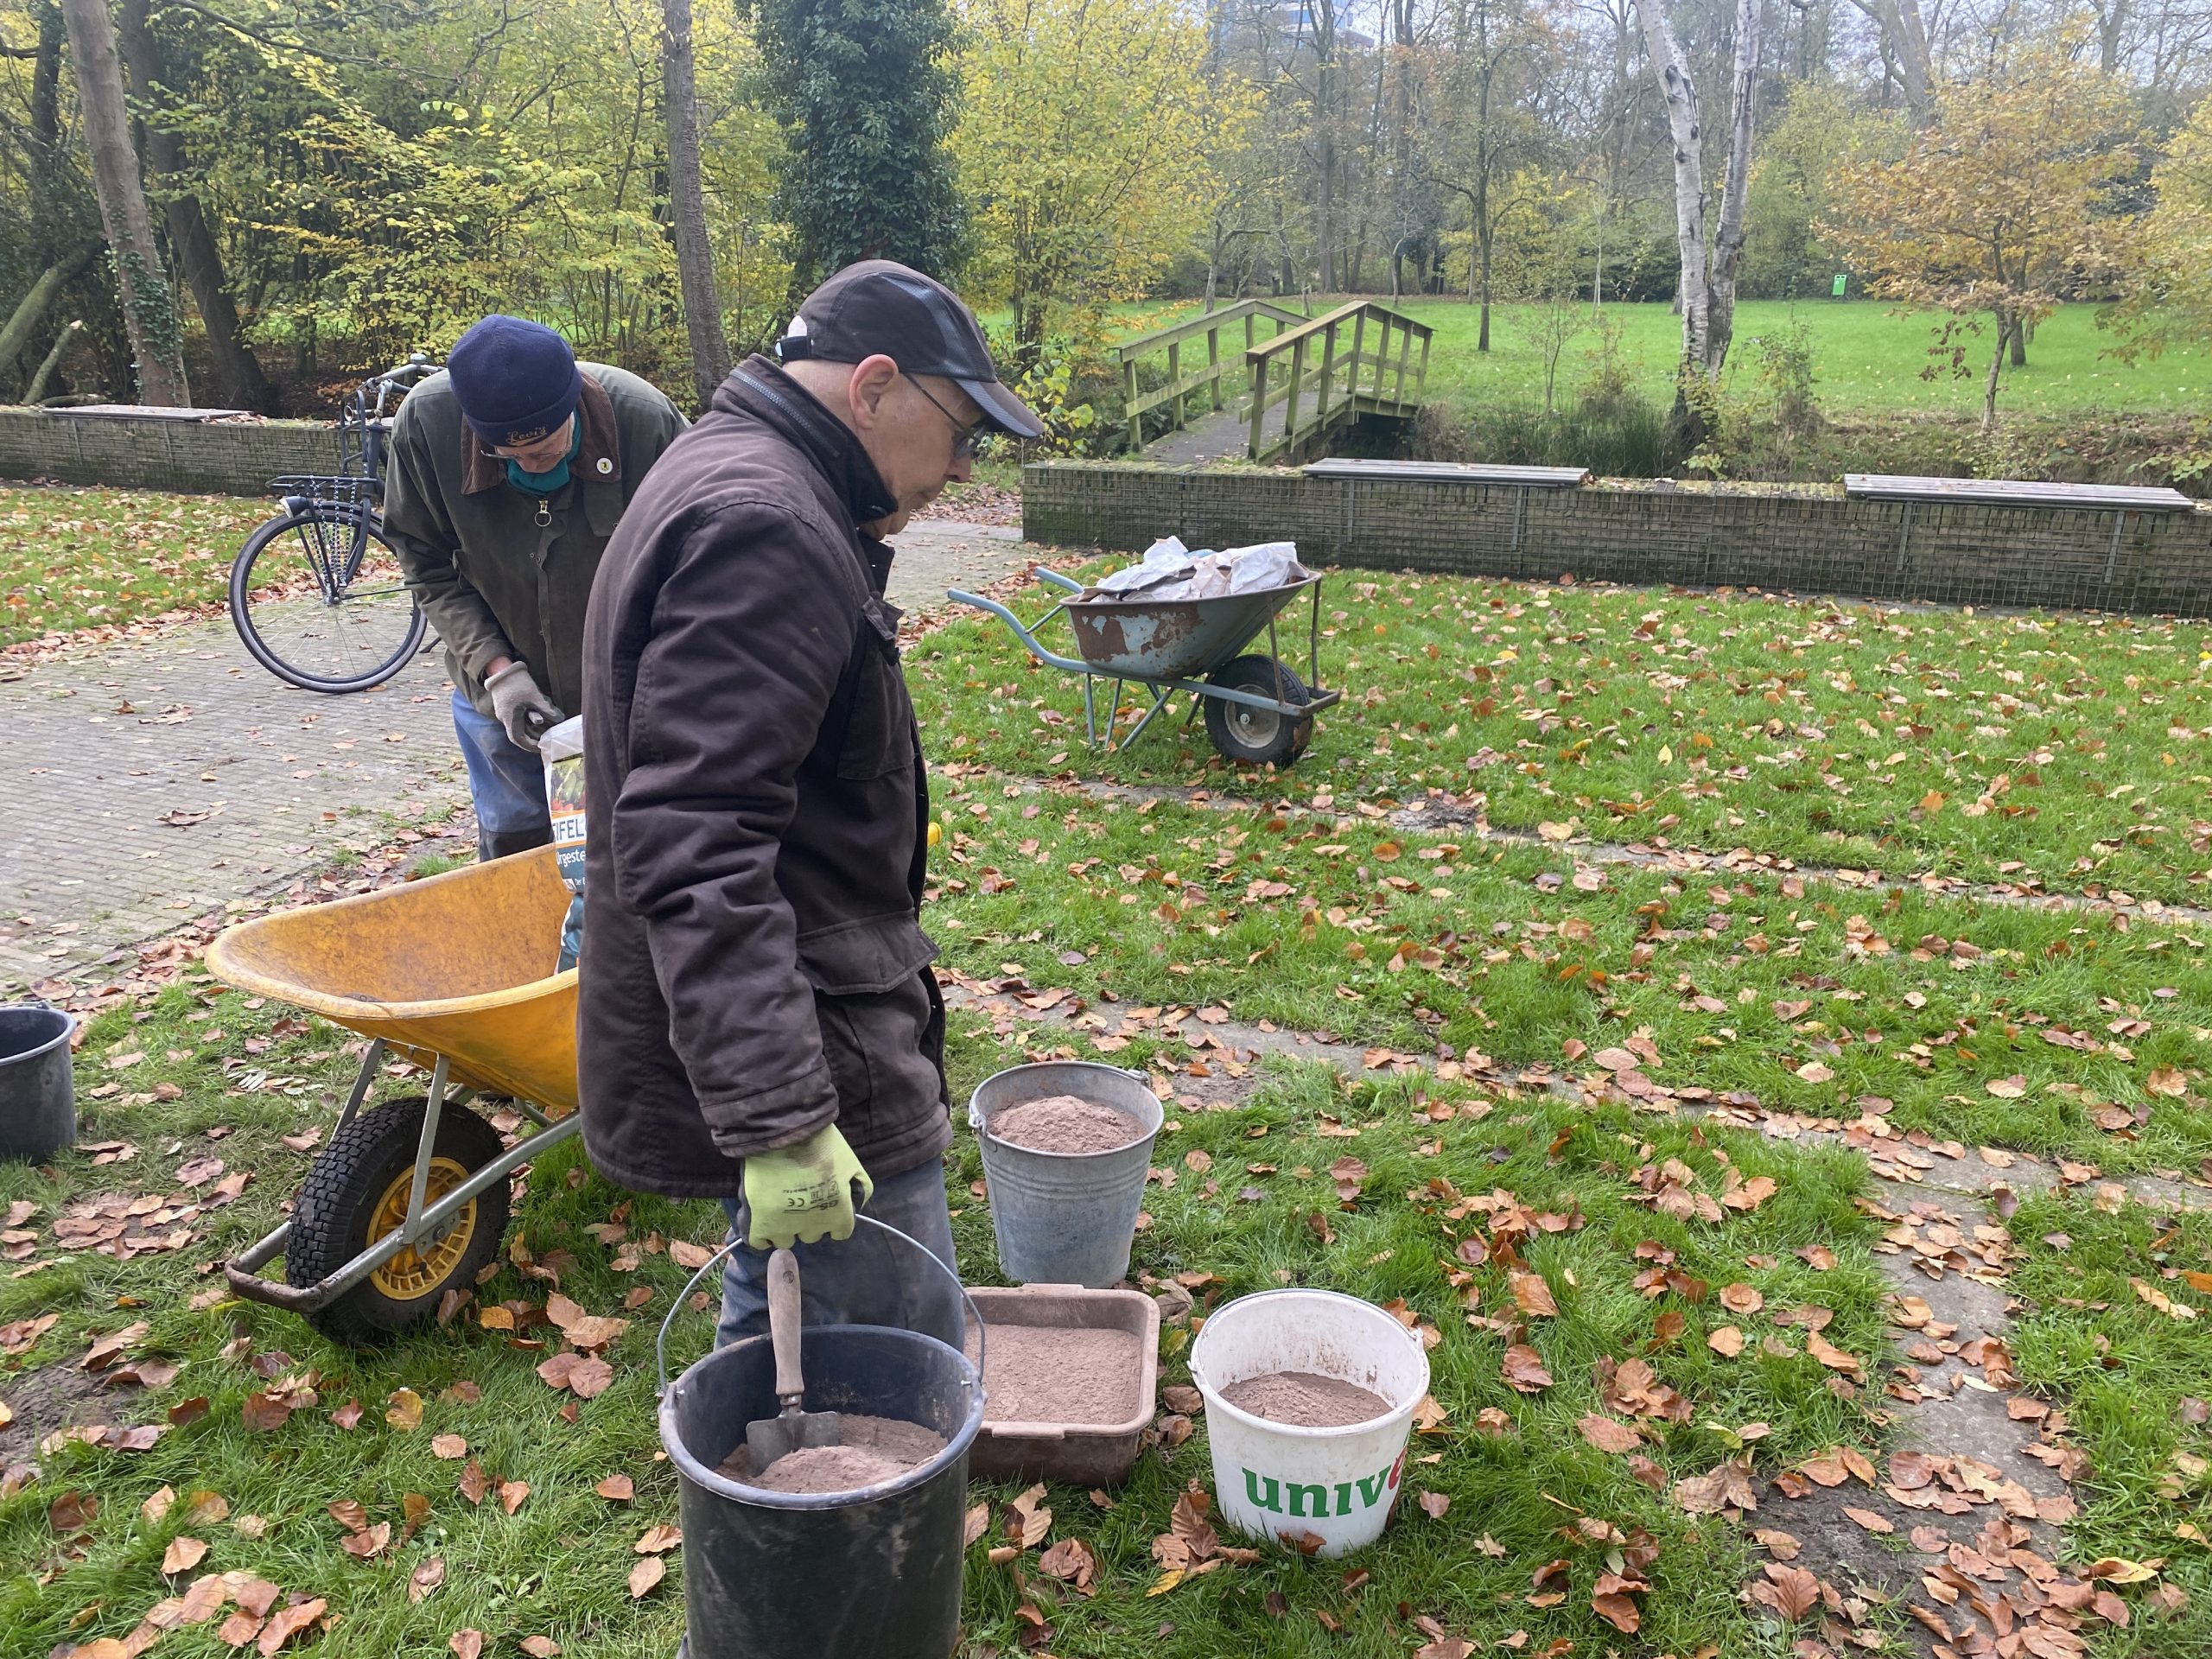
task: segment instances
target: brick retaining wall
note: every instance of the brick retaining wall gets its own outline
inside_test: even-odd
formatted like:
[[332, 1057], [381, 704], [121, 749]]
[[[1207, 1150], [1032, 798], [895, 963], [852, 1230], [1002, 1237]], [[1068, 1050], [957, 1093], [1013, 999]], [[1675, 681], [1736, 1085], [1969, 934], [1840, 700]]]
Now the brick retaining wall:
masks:
[[138, 420], [0, 407], [0, 479], [54, 480], [74, 484], [248, 496], [266, 495], [268, 479], [279, 474], [334, 473], [337, 468], [336, 428], [325, 423], [245, 421], [201, 423], [167, 419]]
[[1562, 575], [1636, 584], [1722, 585], [1929, 601], [2212, 615], [2212, 511], [2163, 513], [1847, 500], [1838, 488], [1760, 486], [1685, 488], [1641, 480], [1544, 492], [1436, 480], [1309, 479], [1293, 470], [1205, 470], [1123, 463], [1052, 461], [1023, 468], [1024, 535], [1033, 542], [1135, 550], [1171, 532], [1195, 549], [1293, 538], [1308, 559], [1327, 564], [1551, 581]]

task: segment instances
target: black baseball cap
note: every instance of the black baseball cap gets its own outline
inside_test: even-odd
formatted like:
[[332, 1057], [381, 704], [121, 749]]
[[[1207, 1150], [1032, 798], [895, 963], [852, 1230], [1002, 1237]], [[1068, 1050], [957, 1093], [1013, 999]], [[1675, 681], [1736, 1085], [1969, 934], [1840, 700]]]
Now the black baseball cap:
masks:
[[1036, 415], [1000, 382], [980, 326], [969, 308], [946, 287], [911, 267], [889, 260], [868, 260], [849, 265], [829, 278], [804, 301], [776, 350], [785, 363], [807, 359], [855, 364], [878, 353], [893, 359], [904, 373], [939, 376], [957, 382], [998, 429], [1020, 438], [1038, 438], [1045, 429]]

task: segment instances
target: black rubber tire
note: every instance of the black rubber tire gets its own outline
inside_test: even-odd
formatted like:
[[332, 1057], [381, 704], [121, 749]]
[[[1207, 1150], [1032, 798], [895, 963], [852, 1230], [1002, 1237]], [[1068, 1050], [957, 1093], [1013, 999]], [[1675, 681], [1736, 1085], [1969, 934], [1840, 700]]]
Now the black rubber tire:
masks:
[[[1209, 737], [1218, 752], [1232, 763], [1246, 766], [1287, 766], [1294, 762], [1310, 741], [1314, 724], [1311, 715], [1295, 719], [1216, 698], [1205, 698], [1205, 718]], [[1280, 673], [1281, 701], [1295, 705], [1306, 703], [1311, 695], [1300, 679], [1286, 665], [1266, 655], [1254, 654], [1236, 658], [1209, 677], [1209, 683], [1277, 698]]]
[[[334, 695], [371, 689], [391, 678], [423, 648], [428, 623], [418, 604], [411, 607], [409, 624], [389, 655], [357, 675], [340, 676], [320, 674], [289, 663], [264, 636], [254, 622], [251, 578], [255, 564], [273, 545], [280, 550], [275, 557], [284, 556], [291, 544], [280, 539], [309, 524], [321, 524], [350, 539], [359, 510], [315, 502], [268, 521], [254, 531], [234, 560], [229, 579], [229, 608], [235, 628], [251, 657], [278, 678], [305, 690]], [[377, 519], [371, 518], [367, 537], [397, 561]]]
[[[376, 1205], [395, 1179], [412, 1168], [428, 1102], [419, 1097], [388, 1103], [359, 1114], [319, 1154], [297, 1193], [285, 1254], [285, 1281], [294, 1287], [309, 1287], [339, 1269], [368, 1246]], [[401, 1300], [367, 1278], [307, 1319], [332, 1340], [356, 1346], [374, 1345], [433, 1317], [446, 1289], [473, 1287], [478, 1273], [499, 1251], [509, 1217], [509, 1185], [499, 1180], [475, 1197], [471, 1233], [460, 1260], [427, 1290]], [[475, 1112], [448, 1105], [442, 1110], [433, 1155], [451, 1160], [473, 1174], [504, 1150], [499, 1133]]]

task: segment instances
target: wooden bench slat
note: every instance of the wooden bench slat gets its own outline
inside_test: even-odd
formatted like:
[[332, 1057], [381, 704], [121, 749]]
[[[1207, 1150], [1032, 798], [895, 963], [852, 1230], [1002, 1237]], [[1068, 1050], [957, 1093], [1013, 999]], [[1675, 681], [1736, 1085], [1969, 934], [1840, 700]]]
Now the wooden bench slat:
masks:
[[2190, 512], [2197, 504], [2181, 493], [2171, 488], [1889, 475], [1849, 474], [1846, 475], [1846, 496], [1863, 499], [2103, 511]]
[[1309, 477], [1452, 481], [1523, 488], [1552, 489], [1578, 487], [1590, 481], [1591, 472], [1582, 467], [1470, 464], [1348, 458], [1331, 458], [1306, 465], [1301, 471]]

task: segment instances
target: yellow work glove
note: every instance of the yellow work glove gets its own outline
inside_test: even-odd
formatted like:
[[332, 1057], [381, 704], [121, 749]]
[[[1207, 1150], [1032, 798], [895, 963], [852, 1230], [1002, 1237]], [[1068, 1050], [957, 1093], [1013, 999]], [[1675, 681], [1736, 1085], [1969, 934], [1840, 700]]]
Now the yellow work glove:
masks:
[[860, 1186], [859, 1205], [864, 1206], [874, 1192], [874, 1183], [834, 1122], [802, 1143], [745, 1159], [742, 1184], [749, 1216], [748, 1243], [755, 1249], [789, 1249], [796, 1243], [814, 1243], [825, 1236], [842, 1242], [855, 1228], [854, 1185]]

